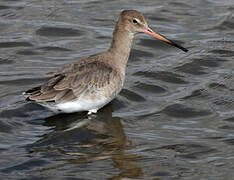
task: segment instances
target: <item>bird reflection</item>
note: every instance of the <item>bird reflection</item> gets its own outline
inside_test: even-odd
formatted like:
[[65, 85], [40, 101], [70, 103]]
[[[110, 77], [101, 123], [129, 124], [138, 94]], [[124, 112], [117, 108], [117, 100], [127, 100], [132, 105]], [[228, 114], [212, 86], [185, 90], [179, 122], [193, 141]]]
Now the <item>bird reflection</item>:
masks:
[[46, 119], [43, 125], [48, 127], [52, 127], [52, 131], [49, 133], [44, 135], [30, 147], [30, 151], [33, 152], [43, 151], [44, 153], [53, 151], [59, 152], [62, 158], [59, 161], [63, 163], [56, 166], [44, 169], [42, 171], [49, 170], [72, 164], [77, 164], [88, 163], [103, 160], [112, 160], [114, 167], [118, 169], [121, 172], [109, 179], [134, 178], [140, 177], [143, 173], [141, 168], [136, 165], [137, 160], [139, 160], [140, 156], [126, 152], [128, 150], [132, 149], [131, 142], [127, 138], [124, 131], [123, 126], [119, 117], [112, 117], [112, 111], [111, 106], [107, 106], [100, 111], [97, 115], [87, 116], [86, 113], [82, 114], [63, 114], [50, 117]]

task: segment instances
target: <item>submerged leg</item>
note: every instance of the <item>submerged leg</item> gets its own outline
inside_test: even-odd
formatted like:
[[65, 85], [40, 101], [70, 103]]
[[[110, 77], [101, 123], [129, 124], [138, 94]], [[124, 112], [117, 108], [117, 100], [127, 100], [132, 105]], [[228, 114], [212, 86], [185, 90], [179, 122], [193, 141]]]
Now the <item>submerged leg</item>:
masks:
[[89, 115], [93, 113], [97, 113], [97, 109], [92, 109], [88, 111], [88, 115]]

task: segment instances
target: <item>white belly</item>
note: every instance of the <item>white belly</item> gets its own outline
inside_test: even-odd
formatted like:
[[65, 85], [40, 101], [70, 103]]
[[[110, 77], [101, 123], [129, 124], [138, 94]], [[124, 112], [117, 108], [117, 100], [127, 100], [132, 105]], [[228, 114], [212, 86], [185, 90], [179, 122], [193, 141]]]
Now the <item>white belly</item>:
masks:
[[121, 89], [118, 90], [118, 91], [112, 94], [112, 96], [106, 97], [103, 92], [96, 92], [98, 93], [94, 96], [90, 96], [86, 95], [87, 96], [82, 96], [76, 100], [68, 102], [60, 103], [50, 103], [44, 102], [38, 103], [41, 105], [47, 108], [55, 113], [71, 113], [76, 112], [89, 111], [89, 114], [94, 113], [98, 112], [96, 111], [98, 110], [107, 104], [114, 99]]
[[101, 97], [101, 98], [93, 100], [91, 99], [84, 99], [84, 98], [69, 102], [61, 103], [54, 105], [55, 111], [67, 113], [77, 112], [86, 111], [94, 111], [94, 112], [101, 108], [105, 105], [109, 103], [114, 97], [109, 98], [103, 97]]

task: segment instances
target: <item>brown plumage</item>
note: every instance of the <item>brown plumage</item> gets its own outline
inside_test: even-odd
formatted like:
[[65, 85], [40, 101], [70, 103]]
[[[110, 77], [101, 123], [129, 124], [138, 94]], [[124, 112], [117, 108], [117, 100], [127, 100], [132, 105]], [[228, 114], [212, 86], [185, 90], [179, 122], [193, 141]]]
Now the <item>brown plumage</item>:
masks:
[[111, 96], [114, 92], [112, 91], [118, 89], [117, 84], [119, 85], [123, 84], [123, 78], [118, 71], [109, 65], [97, 59], [98, 56], [94, 56], [94, 58], [90, 58], [90, 62], [84, 61], [88, 59], [81, 60], [77, 63], [70, 64], [65, 66], [64, 68], [59, 71], [55, 73], [49, 73], [55, 75], [48, 82], [44, 84], [39, 87], [31, 89], [25, 93], [29, 95], [28, 100], [40, 102], [49, 101], [53, 101], [57, 103], [68, 102], [78, 98], [82, 95], [89, 94], [93, 94], [99, 90], [106, 89], [105, 96]]
[[80, 60], [71, 64], [65, 65], [60, 71], [49, 73], [46, 74], [53, 77], [48, 82], [35, 88], [30, 89], [24, 94], [28, 95], [27, 100], [37, 102], [42, 105], [47, 107], [53, 111], [58, 112], [69, 112], [84, 111], [95, 112], [113, 99], [119, 92], [122, 89], [125, 77], [125, 71], [131, 47], [134, 34], [143, 32], [181, 49], [187, 51], [186, 49], [158, 34], [148, 27], [144, 17], [140, 12], [133, 10], [126, 10], [121, 13], [115, 28], [111, 45], [108, 51]]

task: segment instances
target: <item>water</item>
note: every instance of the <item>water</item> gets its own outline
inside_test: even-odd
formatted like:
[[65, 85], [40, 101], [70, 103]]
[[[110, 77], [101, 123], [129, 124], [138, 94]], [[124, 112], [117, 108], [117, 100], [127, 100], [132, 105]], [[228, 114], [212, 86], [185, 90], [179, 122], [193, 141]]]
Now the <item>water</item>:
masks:
[[[100, 1], [96, 0], [82, 1], [58, 1], [1, 0], [0, 5], [0, 156], [0, 179], [62, 179], [66, 180], [85, 179], [147, 179], [157, 180], [164, 179], [173, 180], [178, 179], [195, 180], [199, 179], [222, 180], [234, 179], [234, 153], [233, 149], [234, 141], [234, 64], [233, 60], [234, 52], [233, 14], [234, 4], [233, 0], [179, 1], [160, 0], [138, 1]], [[22, 92], [47, 80], [42, 74], [56, 70], [64, 64], [72, 62], [79, 58], [85, 57], [106, 50], [111, 40], [111, 34], [118, 16], [122, 9], [135, 9], [141, 11], [145, 16], [152, 28], [188, 48], [189, 52], [185, 53], [177, 49], [144, 35], [136, 35], [127, 70], [127, 77], [124, 88], [115, 100], [110, 104], [91, 117], [87, 117], [85, 113], [62, 115], [55, 116], [50, 112], [36, 104], [25, 102]]]

